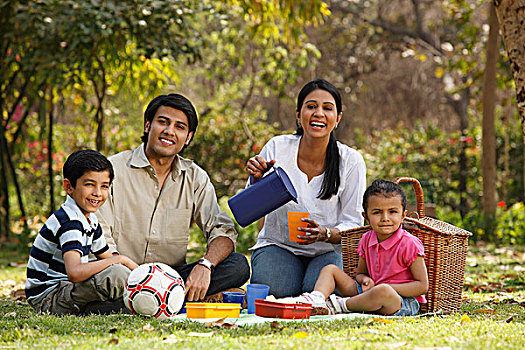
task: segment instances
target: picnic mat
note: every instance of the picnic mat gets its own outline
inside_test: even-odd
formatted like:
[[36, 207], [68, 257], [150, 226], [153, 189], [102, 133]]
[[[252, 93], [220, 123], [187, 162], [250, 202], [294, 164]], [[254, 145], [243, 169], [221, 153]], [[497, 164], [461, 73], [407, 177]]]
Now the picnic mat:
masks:
[[[369, 317], [379, 317], [376, 315], [357, 313], [351, 313], [331, 315], [326, 315], [312, 316], [308, 319], [287, 319], [279, 318], [261, 317], [254, 314], [248, 314], [244, 309], [239, 318], [227, 318], [223, 321], [229, 323], [234, 323], [239, 326], [259, 324], [276, 321], [283, 322], [306, 322], [327, 321], [331, 321], [343, 319], [368, 318]], [[204, 323], [211, 323], [221, 319], [219, 318], [192, 319], [186, 318], [186, 314], [179, 314], [170, 318], [170, 321], [175, 322], [194, 321]], [[384, 318], [389, 316], [380, 316]]]

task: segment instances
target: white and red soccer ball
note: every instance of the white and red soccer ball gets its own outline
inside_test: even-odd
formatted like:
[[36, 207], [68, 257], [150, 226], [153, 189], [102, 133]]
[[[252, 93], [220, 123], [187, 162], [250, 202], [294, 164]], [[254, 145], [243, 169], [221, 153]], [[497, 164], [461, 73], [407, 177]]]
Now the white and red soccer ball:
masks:
[[125, 293], [123, 298], [126, 306], [132, 313], [153, 317], [159, 320], [165, 320], [177, 314], [180, 310], [184, 302], [184, 281], [174, 269], [163, 263], [150, 263], [141, 265], [131, 272], [128, 278]]

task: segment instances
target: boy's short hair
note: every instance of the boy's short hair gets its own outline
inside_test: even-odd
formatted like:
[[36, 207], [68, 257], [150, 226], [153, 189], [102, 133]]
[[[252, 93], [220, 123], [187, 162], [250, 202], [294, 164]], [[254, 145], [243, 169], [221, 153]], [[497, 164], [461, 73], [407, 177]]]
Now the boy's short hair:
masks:
[[94, 150], [86, 149], [76, 151], [69, 155], [63, 167], [63, 174], [64, 178], [69, 180], [74, 189], [76, 186], [77, 180], [82, 176], [88, 172], [93, 171], [98, 172], [109, 171], [110, 183], [114, 180], [114, 171], [111, 163], [104, 155]]
[[367, 210], [368, 202], [369, 197], [376, 195], [381, 195], [387, 197], [401, 196], [402, 201], [403, 211], [406, 210], [406, 204], [407, 200], [403, 190], [399, 184], [389, 181], [382, 179], [378, 179], [373, 181], [371, 185], [367, 188], [363, 196], [363, 207], [365, 214]]

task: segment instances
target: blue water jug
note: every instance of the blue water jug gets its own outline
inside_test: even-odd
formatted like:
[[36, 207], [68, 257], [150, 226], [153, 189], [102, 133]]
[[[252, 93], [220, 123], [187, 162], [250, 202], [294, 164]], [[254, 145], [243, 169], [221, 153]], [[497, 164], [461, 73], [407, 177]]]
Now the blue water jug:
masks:
[[284, 170], [279, 167], [273, 167], [274, 170], [255, 183], [229, 199], [228, 204], [237, 222], [243, 227], [245, 227], [285, 204], [291, 200], [297, 202], [297, 193], [290, 179]]

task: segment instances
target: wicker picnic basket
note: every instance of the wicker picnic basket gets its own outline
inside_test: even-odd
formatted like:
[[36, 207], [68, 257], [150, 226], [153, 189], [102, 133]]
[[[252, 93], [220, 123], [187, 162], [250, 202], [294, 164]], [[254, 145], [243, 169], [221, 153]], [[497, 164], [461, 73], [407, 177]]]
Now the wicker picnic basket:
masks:
[[[403, 228], [422, 241], [425, 251], [425, 261], [428, 273], [429, 287], [426, 297], [428, 302], [421, 305], [420, 313], [437, 312], [450, 313], [458, 310], [461, 303], [461, 297], [464, 280], [465, 265], [468, 245], [468, 238], [472, 233], [447, 223], [425, 216], [424, 200], [422, 188], [418, 180], [410, 177], [399, 177], [393, 181], [397, 183], [404, 182], [411, 183], [416, 194], [417, 208], [417, 219], [407, 216], [403, 222]], [[359, 241], [364, 233], [370, 230], [370, 226], [364, 226], [341, 232], [341, 240], [344, 270], [350, 277], [355, 277], [359, 257], [356, 251]]]

